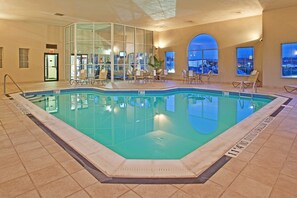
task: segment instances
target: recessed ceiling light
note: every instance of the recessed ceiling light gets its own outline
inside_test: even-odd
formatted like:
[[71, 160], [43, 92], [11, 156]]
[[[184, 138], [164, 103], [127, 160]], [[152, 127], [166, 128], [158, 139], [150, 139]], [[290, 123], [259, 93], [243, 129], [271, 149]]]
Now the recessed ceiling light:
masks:
[[64, 14], [60, 13], [56, 13], [53, 15], [60, 16], [64, 16]]

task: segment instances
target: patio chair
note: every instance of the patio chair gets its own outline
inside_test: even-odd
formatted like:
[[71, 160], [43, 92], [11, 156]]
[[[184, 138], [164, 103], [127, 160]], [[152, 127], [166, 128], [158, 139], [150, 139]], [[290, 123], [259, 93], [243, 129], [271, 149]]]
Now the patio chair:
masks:
[[107, 79], [107, 72], [108, 74], [107, 70], [101, 70], [99, 76], [99, 78], [95, 80], [98, 82], [102, 85], [104, 85], [104, 81], [105, 83]]
[[259, 72], [257, 70], [253, 70], [247, 80], [236, 81], [232, 82], [232, 84], [234, 87], [238, 87], [240, 84], [240, 88], [243, 92], [244, 90], [244, 89], [249, 87], [252, 86], [252, 87], [255, 91], [256, 93], [257, 91], [257, 83]]
[[188, 77], [187, 70], [182, 70], [183, 83], [184, 82], [188, 82], [189, 77], [188, 79]]
[[160, 74], [159, 77], [160, 80], [166, 81], [168, 75], [168, 71], [166, 70], [164, 70], [163, 73]]
[[79, 71], [79, 78], [77, 82], [79, 84], [83, 84], [88, 82], [87, 76], [85, 70], [83, 69]]
[[284, 88], [288, 93], [292, 93], [293, 91], [297, 90], [297, 85], [285, 85]]
[[143, 70], [136, 70], [134, 78], [136, 83], [137, 80], [139, 80], [140, 83], [141, 79], [144, 83], [144, 74]]
[[194, 82], [198, 80], [197, 79], [195, 75], [193, 70], [189, 70], [188, 73], [188, 82], [191, 83], [194, 81]]
[[[203, 74], [200, 76], [205, 76], [207, 79], [208, 84], [212, 75], [212, 70], [210, 70], [210, 72], [209, 70], [207, 74]], [[202, 79], [199, 80], [202, 82]]]
[[135, 80], [134, 79], [134, 78], [133, 74], [131, 70], [127, 70], [126, 79], [128, 82]]

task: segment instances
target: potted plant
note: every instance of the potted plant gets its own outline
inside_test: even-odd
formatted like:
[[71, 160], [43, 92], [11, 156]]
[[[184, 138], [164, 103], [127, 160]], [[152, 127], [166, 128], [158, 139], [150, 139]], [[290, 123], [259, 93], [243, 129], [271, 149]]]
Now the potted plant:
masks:
[[152, 61], [152, 56], [150, 59], [148, 65], [150, 66], [155, 70], [156, 70], [160, 69], [162, 65], [164, 62], [164, 60], [158, 60], [158, 59], [155, 55], [153, 58], [153, 64]]
[[160, 61], [155, 55], [153, 58], [153, 64], [152, 61], [152, 56], [150, 59], [148, 65], [152, 67], [155, 71], [154, 70], [154, 74], [156, 74], [156, 76], [154, 75], [156, 79], [159, 79], [160, 74], [161, 76], [162, 68], [161, 70], [162, 65], [164, 62], [165, 61], [160, 59]]

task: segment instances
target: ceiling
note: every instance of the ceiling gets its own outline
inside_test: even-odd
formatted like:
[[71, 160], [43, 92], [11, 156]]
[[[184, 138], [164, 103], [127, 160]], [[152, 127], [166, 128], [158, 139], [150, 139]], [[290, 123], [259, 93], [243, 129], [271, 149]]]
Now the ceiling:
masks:
[[[283, 8], [293, 6], [297, 6], [297, 0], [83, 0], [5, 0], [0, 0], [0, 19], [24, 21], [50, 24], [55, 25], [64, 26], [74, 22], [110, 22], [117, 23], [139, 27], [156, 31], [161, 31], [203, 24], [240, 18], [261, 15], [262, 11]], [[58, 16], [54, 13], [60, 13], [65, 16]]]

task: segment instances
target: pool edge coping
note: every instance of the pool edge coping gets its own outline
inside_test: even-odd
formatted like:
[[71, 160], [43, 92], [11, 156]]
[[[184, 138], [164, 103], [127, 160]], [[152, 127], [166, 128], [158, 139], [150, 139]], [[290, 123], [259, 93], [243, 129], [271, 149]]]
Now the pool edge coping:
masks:
[[[106, 159], [105, 164], [109, 170], [105, 170], [102, 168], [102, 164], [99, 164], [97, 159], [98, 155], [92, 153], [91, 155], [84, 153], [77, 148], [79, 153], [83, 154], [89, 160], [96, 165], [97, 168], [109, 176], [114, 177], [124, 177], [131, 176], [135, 178], [139, 178], [143, 177], [148, 178], [177, 178], [182, 177], [189, 178], [196, 177], [224, 155], [224, 153], [240, 140], [240, 139], [256, 126], [251, 124], [252, 123], [256, 122], [257, 124], [273, 112], [280, 106], [281, 106], [286, 98], [277, 96], [272, 96], [277, 98], [244, 120], [230, 128], [220, 135], [179, 160], [143, 160], [145, 161], [142, 166], [139, 160], [127, 160], [120, 156], [112, 151], [112, 153], [118, 155], [114, 158], [110, 157], [111, 150], [101, 150], [103, 154], [106, 152], [110, 155], [102, 157]], [[41, 122], [54, 131], [62, 125], [57, 126], [53, 123], [59, 122], [63, 122], [39, 108], [29, 101], [24, 98], [20, 102], [26, 106], [33, 115], [35, 114], [44, 116]], [[71, 128], [67, 128], [66, 132], [74, 135], [72, 139], [68, 139], [59, 134], [65, 142], [73, 145], [71, 141], [81, 139], [83, 134], [67, 124], [65, 124]], [[143, 173], [136, 175], [131, 175], [132, 172], [126, 170], [135, 170], [135, 161], [138, 161], [136, 165], [138, 170], [145, 169], [149, 166], [150, 172], [143, 171]], [[164, 174], [164, 173], [156, 175], [155, 172], [158, 172], [158, 169], [172, 170], [168, 173]], [[18, 94], [14, 94], [13, 97], [18, 100], [23, 98]], [[207, 161], [201, 161], [201, 156], [206, 157]], [[242, 130], [242, 126], [248, 127], [248, 130]], [[121, 166], [126, 172], [118, 172], [121, 170]], [[234, 134], [236, 131], [236, 140], [234, 140]], [[132, 162], [131, 166], [123, 166], [128, 164]], [[36, 108], [43, 111], [36, 112]], [[218, 145], [221, 145], [220, 149], [216, 149]], [[207, 89], [197, 88], [200, 90], [209, 90]], [[277, 101], [278, 97], [283, 99], [278, 101]], [[101, 148], [95, 147], [95, 151]], [[239, 136], [238, 131], [242, 131]], [[147, 161], [152, 161], [150, 165]], [[198, 89], [192, 87], [189, 89]], [[115, 165], [112, 167], [109, 165], [111, 164]], [[267, 111], [260, 112], [264, 109]], [[79, 87], [83, 89], [87, 87]], [[165, 90], [172, 90], [171, 89], [162, 89]], [[200, 154], [204, 152], [204, 156]], [[131, 88], [126, 90], [131, 91]], [[180, 165], [183, 165], [182, 170]], [[117, 89], [113, 90], [117, 92]], [[220, 92], [224, 92], [222, 89]], [[241, 127], [237, 126], [241, 124]], [[88, 139], [92, 139], [86, 136]], [[95, 142], [100, 145], [102, 144]], [[173, 162], [180, 161], [177, 163]], [[272, 103], [277, 103], [277, 105]]]

